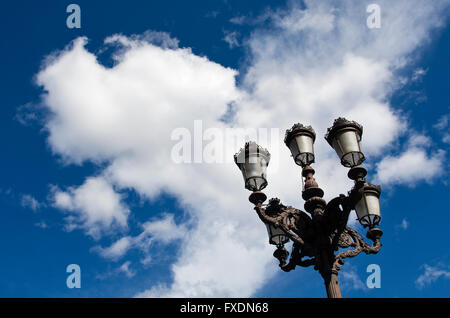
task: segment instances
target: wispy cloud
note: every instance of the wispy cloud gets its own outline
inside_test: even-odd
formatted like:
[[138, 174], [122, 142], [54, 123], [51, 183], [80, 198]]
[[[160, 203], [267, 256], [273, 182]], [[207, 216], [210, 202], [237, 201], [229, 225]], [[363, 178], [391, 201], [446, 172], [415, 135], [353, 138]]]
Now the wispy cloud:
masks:
[[21, 203], [22, 207], [31, 209], [31, 210], [35, 212], [41, 208], [41, 207], [46, 205], [45, 204], [40, 202], [32, 196], [28, 194], [24, 194], [21, 199]]
[[422, 80], [425, 75], [427, 74], [428, 70], [429, 69], [420, 68], [416, 68], [418, 69], [414, 70], [412, 77], [412, 81], [418, 81]]
[[229, 20], [230, 22], [231, 23], [239, 25], [243, 25], [245, 23], [246, 17], [244, 16], [237, 16], [233, 17]]
[[448, 126], [450, 118], [450, 115], [448, 114], [441, 116], [435, 125], [432, 126], [439, 131], [442, 135], [442, 142], [449, 144], [450, 142], [450, 134], [448, 131]]
[[231, 31], [224, 31], [225, 35], [223, 39], [229, 46], [230, 49], [240, 46], [238, 39], [239, 33], [240, 32], [235, 31], [229, 32]]
[[21, 124], [25, 126], [29, 126], [35, 124], [43, 124], [44, 118], [43, 114], [45, 109], [44, 107], [31, 103], [27, 103], [18, 107], [15, 116], [15, 120], [16, 120]]
[[439, 280], [448, 279], [450, 279], [450, 266], [445, 265], [443, 264], [439, 264], [435, 266], [431, 266], [426, 264], [421, 267], [424, 269], [423, 275], [422, 273], [415, 281], [416, 286], [418, 289], [422, 289], [431, 284]]
[[156, 219], [142, 224], [142, 232], [136, 236], [126, 236], [119, 239], [109, 246], [105, 248], [98, 246], [93, 247], [92, 251], [96, 252], [104, 258], [113, 260], [117, 260], [124, 256], [129, 250], [135, 248], [140, 250], [144, 254], [144, 258], [140, 262], [144, 264], [148, 263], [151, 259], [149, 252], [150, 249], [154, 243], [168, 244], [181, 239], [186, 236], [187, 230], [184, 225], [176, 225], [173, 214], [165, 214], [160, 219]]
[[136, 273], [135, 271], [130, 268], [131, 263], [130, 261], [126, 261], [126, 262], [122, 264], [119, 268], [119, 271], [123, 273], [129, 278], [134, 277]]
[[365, 284], [359, 276], [357, 272], [356, 267], [351, 265], [352, 264], [346, 264], [346, 266], [342, 268], [339, 274], [342, 287], [343, 290], [368, 290], [367, 286]]
[[397, 225], [397, 228], [404, 229], [402, 230], [407, 230], [409, 226], [409, 222], [405, 219], [407, 218], [404, 218], [401, 223]]
[[447, 113], [446, 115], [441, 116], [436, 124], [433, 125], [433, 127], [439, 130], [443, 130], [447, 128], [448, 126], [449, 121], [450, 117]]
[[107, 272], [105, 273], [95, 275], [97, 279], [103, 280], [116, 275], [123, 274], [128, 278], [132, 278], [136, 275], [136, 271], [135, 270], [131, 268], [131, 261], [126, 261], [118, 267], [114, 268], [114, 269]]
[[38, 228], [45, 229], [49, 227], [49, 226], [45, 221], [41, 221], [36, 223], [35, 222], [35, 226], [40, 227]]

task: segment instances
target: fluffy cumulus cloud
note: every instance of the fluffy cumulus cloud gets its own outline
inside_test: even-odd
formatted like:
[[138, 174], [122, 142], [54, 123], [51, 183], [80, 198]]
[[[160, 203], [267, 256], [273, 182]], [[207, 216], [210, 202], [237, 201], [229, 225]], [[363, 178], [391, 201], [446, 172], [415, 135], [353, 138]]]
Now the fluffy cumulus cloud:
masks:
[[[389, 104], [389, 96], [404, 83], [395, 72], [410, 65], [415, 53], [445, 21], [444, 10], [450, 1], [377, 1], [382, 9], [382, 29], [368, 29], [366, 25], [366, 9], [363, 3], [346, 1], [306, 1], [306, 9], [291, 3], [290, 8], [267, 13], [270, 27], [255, 30], [246, 42], [251, 53], [247, 70], [239, 87], [235, 83], [236, 71], [194, 54], [187, 48], [177, 48], [177, 41], [158, 33], [129, 37], [118, 35], [107, 38], [105, 45], [116, 46], [115, 65], [110, 68], [104, 67], [86, 47], [86, 38], [78, 38], [63, 51], [50, 57], [37, 76], [37, 83], [44, 88], [43, 103], [50, 113], [45, 123], [50, 149], [68, 163], [79, 164], [89, 161], [99, 164], [100, 175], [87, 178], [83, 185], [53, 190], [54, 205], [70, 214], [69, 224], [85, 229], [89, 235], [98, 235], [112, 226], [126, 228], [128, 211], [117, 191], [133, 189], [150, 201], [164, 191], [176, 197], [180, 205], [196, 222], [189, 228], [174, 223], [166, 214], [144, 224], [142, 234], [137, 237], [125, 236], [106, 248], [96, 248], [102, 256], [117, 260], [133, 247], [149, 243], [157, 237], [165, 243], [182, 238], [177, 260], [172, 266], [173, 282], [156, 282], [138, 296], [250, 296], [275, 274], [277, 269], [269, 265], [272, 258], [264, 227], [251, 210], [239, 171], [231, 160], [220, 163], [178, 163], [173, 160], [174, 130], [185, 127], [192, 135], [187, 144], [194, 154], [197, 148], [194, 121], [201, 120], [203, 129], [214, 128], [220, 131], [233, 127], [287, 129], [296, 121], [313, 125], [319, 137], [316, 143], [316, 178], [330, 198], [352, 187], [343, 177], [347, 171], [340, 166], [335, 154], [321, 137], [336, 117], [343, 116], [359, 122], [364, 126], [363, 146], [365, 152], [375, 163], [384, 149], [388, 151], [408, 127], [406, 119]], [[268, 195], [277, 195], [287, 204], [300, 205], [300, 173], [282, 143], [281, 133], [272, 142], [258, 141], [273, 153], [277, 160], [270, 165]], [[429, 157], [426, 146], [415, 145], [390, 161], [414, 157], [412, 166]], [[224, 142], [223, 154], [238, 150], [235, 142]], [[383, 160], [378, 165], [380, 181], [384, 168]], [[397, 182], [412, 181], [405, 176]]]
[[[189, 49], [173, 49], [157, 46], [144, 41], [119, 36], [108, 39], [108, 43], [120, 45], [116, 66], [109, 69], [99, 64], [95, 56], [85, 49], [86, 39], [80, 38], [58, 56], [53, 56], [36, 78], [47, 92], [43, 100], [52, 113], [46, 125], [52, 150], [71, 163], [80, 164], [88, 160], [108, 163], [101, 176], [90, 178], [81, 186], [53, 192], [54, 206], [70, 212], [68, 223], [79, 225], [92, 234], [115, 223], [126, 225], [126, 214], [113, 190], [133, 188], [143, 196], [152, 199], [163, 191], [169, 191], [177, 197], [183, 207], [199, 222], [184, 240], [179, 262], [172, 267], [176, 276], [172, 290], [184, 291], [189, 295], [249, 295], [264, 282], [262, 278], [271, 255], [264, 239], [264, 228], [253, 215], [241, 186], [241, 178], [234, 164], [178, 164], [172, 161], [171, 152], [174, 143], [171, 139], [172, 132], [179, 127], [192, 128], [194, 119], [201, 119], [205, 127], [226, 127], [219, 119], [227, 111], [229, 103], [237, 99], [240, 93], [235, 84], [236, 71], [221, 66], [203, 57], [194, 56]], [[173, 231], [173, 220], [166, 217], [159, 221], [151, 221], [143, 225], [143, 232], [137, 237], [124, 236], [109, 247], [96, 249], [102, 256], [117, 259], [130, 249], [145, 245], [157, 238], [164, 243], [181, 237], [180, 230]], [[218, 275], [219, 263], [222, 270], [228, 269], [228, 275]], [[241, 255], [239, 262], [228, 255]], [[112, 206], [108, 208], [104, 205], [110, 201]], [[178, 275], [185, 271], [189, 275]]]
[[65, 191], [61, 190], [57, 187], [53, 187], [51, 195], [53, 202], [53, 206], [65, 211], [70, 214], [66, 218], [66, 229], [71, 230], [78, 228], [84, 229], [88, 235], [92, 236], [94, 239], [98, 239], [104, 231], [108, 232], [115, 228], [122, 229], [127, 229], [127, 220], [129, 213], [129, 209], [121, 202], [122, 198], [104, 178], [100, 177], [88, 177], [84, 184], [78, 187], [70, 187]]
[[[424, 180], [430, 183], [443, 171], [446, 152], [442, 149], [432, 150], [428, 149], [431, 144], [430, 138], [419, 134], [413, 134], [410, 137], [403, 152], [397, 155], [390, 155], [386, 156], [376, 164], [377, 168], [377, 174], [375, 180], [384, 185], [406, 184], [411, 187], [415, 186], [418, 180]], [[427, 169], [423, 169], [426, 164]], [[429, 150], [430, 154], [427, 153]]]
[[412, 187], [416, 185], [417, 180], [425, 180], [430, 182], [443, 171], [443, 160], [445, 156], [445, 152], [442, 150], [438, 150], [436, 154], [428, 155], [425, 149], [413, 147], [407, 150], [398, 156], [385, 156], [377, 165], [377, 173], [376, 180], [382, 184], [392, 185], [393, 184], [406, 184]]

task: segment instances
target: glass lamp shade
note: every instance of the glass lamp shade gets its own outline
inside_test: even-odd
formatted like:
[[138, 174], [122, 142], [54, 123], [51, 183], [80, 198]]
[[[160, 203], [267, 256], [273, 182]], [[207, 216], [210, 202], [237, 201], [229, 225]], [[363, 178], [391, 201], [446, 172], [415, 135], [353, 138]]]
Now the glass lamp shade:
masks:
[[301, 124], [296, 124], [291, 128], [286, 131], [285, 139], [285, 143], [290, 150], [296, 164], [304, 167], [314, 162], [314, 147], [313, 147], [316, 135], [314, 131], [311, 126], [304, 126]]
[[379, 199], [381, 192], [381, 187], [370, 184], [366, 184], [361, 190], [363, 195], [356, 205], [355, 208], [359, 222], [365, 227], [370, 226], [368, 227], [372, 228], [380, 223], [381, 218], [380, 203]]
[[349, 121], [344, 118], [337, 118], [332, 127], [328, 128], [327, 135], [324, 137], [327, 141], [334, 149], [341, 160], [341, 164], [347, 167], [353, 167], [361, 164], [365, 159], [361, 149], [360, 142], [362, 137], [363, 127], [354, 121]]
[[247, 142], [244, 148], [234, 155], [235, 162], [241, 171], [242, 172], [245, 184], [245, 188], [251, 191], [260, 191], [264, 189], [267, 185], [267, 179], [266, 172], [270, 159], [270, 153], [265, 149], [261, 147], [254, 142]]
[[269, 238], [269, 242], [270, 244], [278, 246], [283, 245], [289, 241], [289, 237], [285, 234], [281, 228], [275, 226], [270, 224], [266, 224], [267, 229]]

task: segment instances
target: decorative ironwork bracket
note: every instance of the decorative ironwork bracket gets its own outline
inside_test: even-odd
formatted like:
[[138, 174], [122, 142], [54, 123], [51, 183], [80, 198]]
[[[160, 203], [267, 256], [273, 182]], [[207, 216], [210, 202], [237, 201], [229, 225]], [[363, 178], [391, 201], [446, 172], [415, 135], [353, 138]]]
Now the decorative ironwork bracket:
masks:
[[[352, 190], [348, 196], [342, 195], [330, 201], [326, 206], [323, 213], [319, 219], [310, 216], [304, 211], [291, 207], [282, 205], [278, 198], [270, 199], [265, 209], [260, 201], [255, 206], [255, 210], [262, 221], [281, 229], [293, 242], [292, 250], [289, 259], [289, 253], [282, 244], [275, 250], [274, 255], [279, 261], [279, 265], [282, 270], [288, 272], [299, 266], [304, 267], [312, 266], [324, 275], [331, 271], [337, 274], [344, 263], [344, 259], [354, 257], [363, 252], [367, 254], [375, 254], [379, 252], [381, 245], [380, 238], [382, 234], [381, 230], [374, 228], [368, 231], [367, 237], [373, 241], [372, 246], [364, 240], [356, 230], [347, 225], [348, 216], [354, 207], [355, 198]], [[323, 264], [323, 250], [329, 251], [327, 264]], [[335, 256], [334, 252], [340, 249], [346, 249]]]

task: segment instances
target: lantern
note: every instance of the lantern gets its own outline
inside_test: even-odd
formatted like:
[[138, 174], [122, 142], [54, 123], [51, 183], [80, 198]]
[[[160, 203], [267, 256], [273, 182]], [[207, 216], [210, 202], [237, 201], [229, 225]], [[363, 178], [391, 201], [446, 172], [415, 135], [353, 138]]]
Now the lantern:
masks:
[[266, 224], [267, 229], [269, 238], [269, 243], [273, 245], [279, 246], [283, 245], [289, 241], [289, 239], [281, 228], [275, 226], [271, 224]]
[[247, 142], [244, 148], [234, 155], [235, 162], [241, 171], [242, 172], [245, 184], [245, 188], [251, 191], [260, 191], [266, 187], [268, 183], [267, 182], [266, 172], [270, 159], [270, 153], [265, 149], [261, 147], [254, 142]]
[[359, 222], [365, 227], [373, 228], [374, 226], [378, 225], [381, 219], [380, 203], [379, 199], [381, 192], [380, 186], [369, 184], [365, 184], [360, 190], [362, 195], [361, 199], [356, 203], [355, 208]]
[[304, 167], [314, 162], [314, 150], [313, 146], [316, 136], [314, 131], [311, 126], [304, 126], [301, 124], [295, 124], [292, 128], [286, 131], [285, 140], [284, 138], [285, 143], [290, 150], [296, 164]]
[[353, 121], [349, 121], [344, 118], [337, 118], [334, 122], [333, 126], [329, 128], [325, 137], [327, 141], [334, 149], [341, 160], [341, 164], [347, 167], [352, 167], [360, 165], [365, 159], [364, 155], [362, 152], [360, 144], [363, 130], [362, 126]]
[[[269, 238], [269, 243], [278, 247], [283, 245], [289, 241], [289, 238], [281, 228], [282, 227], [276, 227], [275, 225], [266, 223], [266, 226]], [[269, 203], [266, 209], [266, 214], [271, 217], [277, 217], [279, 212], [284, 206], [280, 202], [279, 198], [270, 199]], [[290, 219], [288, 218], [286, 223], [290, 224]]]

